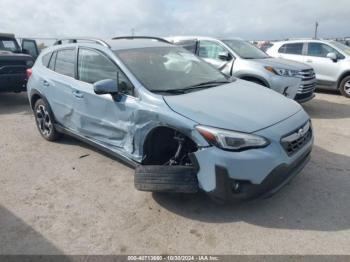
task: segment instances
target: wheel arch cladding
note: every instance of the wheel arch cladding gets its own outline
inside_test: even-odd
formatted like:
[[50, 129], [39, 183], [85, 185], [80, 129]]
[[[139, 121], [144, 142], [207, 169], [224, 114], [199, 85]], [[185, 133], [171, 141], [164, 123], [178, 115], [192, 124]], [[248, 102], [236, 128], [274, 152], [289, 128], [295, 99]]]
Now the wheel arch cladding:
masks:
[[339, 90], [340, 86], [340, 85], [344, 78], [345, 78], [349, 76], [350, 76], [350, 70], [347, 71], [343, 73], [342, 73], [337, 82], [337, 87]]

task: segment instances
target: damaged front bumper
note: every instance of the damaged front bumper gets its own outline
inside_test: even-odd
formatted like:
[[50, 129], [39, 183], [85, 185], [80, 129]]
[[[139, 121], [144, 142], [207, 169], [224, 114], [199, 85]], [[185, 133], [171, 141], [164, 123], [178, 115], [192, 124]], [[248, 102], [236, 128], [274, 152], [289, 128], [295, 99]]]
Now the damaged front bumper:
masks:
[[303, 145], [295, 152], [292, 155], [287, 153], [281, 143], [281, 134], [291, 134], [290, 126], [298, 127], [304, 125], [308, 118], [302, 110], [300, 112], [286, 120], [266, 129], [255, 133], [269, 139], [271, 143], [265, 148], [252, 149], [239, 152], [225, 151], [214, 146], [203, 148], [194, 153], [198, 167], [197, 177], [200, 188], [217, 200], [223, 201], [240, 200], [245, 200], [270, 195], [276, 192], [286, 184], [302, 170], [309, 160], [313, 144], [312, 126], [310, 124], [310, 135]]

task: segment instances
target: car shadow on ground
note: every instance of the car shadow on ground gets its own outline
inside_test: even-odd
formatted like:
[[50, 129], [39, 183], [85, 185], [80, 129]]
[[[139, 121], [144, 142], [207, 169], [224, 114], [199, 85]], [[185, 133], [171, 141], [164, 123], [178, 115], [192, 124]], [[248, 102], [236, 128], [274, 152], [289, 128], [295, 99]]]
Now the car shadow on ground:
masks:
[[31, 114], [31, 110], [29, 104], [27, 93], [0, 93], [0, 115], [9, 114], [19, 114], [17, 113], [24, 114]]
[[[330, 101], [317, 97], [312, 100], [306, 103], [302, 104], [302, 105], [305, 110], [312, 118], [317, 119], [333, 119], [350, 118], [350, 99], [346, 100], [347, 104], [338, 103]], [[322, 90], [317, 93], [338, 96], [342, 96], [338, 92], [334, 91], [324, 91]]]
[[[4, 207], [0, 205], [0, 255], [59, 255], [59, 261], [71, 261], [68, 257], [64, 256], [62, 251], [61, 251], [42, 235], [21, 219]], [[25, 257], [17, 259], [13, 259], [12, 261], [27, 261]], [[35, 261], [33, 260], [27, 260], [30, 261]]]
[[[330, 231], [346, 230], [350, 228], [350, 209], [347, 207], [350, 202], [350, 194], [348, 194], [350, 183], [350, 168], [348, 164], [350, 161], [350, 157], [330, 152], [315, 145], [312, 155], [312, 159], [305, 169], [298, 176], [279, 192], [270, 198], [232, 204], [220, 205], [215, 203], [202, 193], [194, 195], [181, 195], [153, 194], [154, 200], [162, 207], [178, 215], [191, 219], [208, 223], [222, 223], [243, 222], [268, 228], [303, 230]], [[327, 166], [326, 170], [323, 166]]]

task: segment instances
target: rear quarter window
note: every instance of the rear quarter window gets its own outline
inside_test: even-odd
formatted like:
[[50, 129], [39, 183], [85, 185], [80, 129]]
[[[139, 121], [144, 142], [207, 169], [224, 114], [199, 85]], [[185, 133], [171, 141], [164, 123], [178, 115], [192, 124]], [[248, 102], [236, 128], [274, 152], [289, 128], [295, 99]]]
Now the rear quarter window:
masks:
[[75, 66], [76, 54], [76, 50], [74, 49], [63, 49], [65, 50], [61, 50], [57, 51], [56, 61], [55, 66], [55, 72], [71, 77], [75, 78]]
[[50, 59], [52, 55], [52, 53], [47, 53], [49, 54], [45, 54], [42, 58], [42, 64], [46, 67], [50, 66], [49, 65]]

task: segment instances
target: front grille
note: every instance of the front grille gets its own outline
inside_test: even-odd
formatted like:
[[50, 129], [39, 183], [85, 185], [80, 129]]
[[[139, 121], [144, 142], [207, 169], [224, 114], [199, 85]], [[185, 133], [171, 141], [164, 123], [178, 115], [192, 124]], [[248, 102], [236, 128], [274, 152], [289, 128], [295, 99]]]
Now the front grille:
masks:
[[304, 69], [306, 70], [302, 70], [298, 72], [297, 77], [301, 78], [303, 82], [304, 81], [309, 81], [315, 79], [315, 73], [313, 69]]
[[311, 140], [312, 136], [312, 128], [311, 123], [309, 120], [307, 123], [302, 126], [291, 133], [285, 136], [281, 139], [281, 144], [284, 149], [288, 155], [288, 156], [292, 156], [296, 153], [302, 148]]
[[302, 94], [308, 94], [305, 96], [309, 96], [312, 95], [316, 87], [316, 80], [315, 73], [313, 69], [307, 69], [299, 71], [297, 77], [301, 78], [301, 83], [298, 89], [297, 94], [301, 95]]

